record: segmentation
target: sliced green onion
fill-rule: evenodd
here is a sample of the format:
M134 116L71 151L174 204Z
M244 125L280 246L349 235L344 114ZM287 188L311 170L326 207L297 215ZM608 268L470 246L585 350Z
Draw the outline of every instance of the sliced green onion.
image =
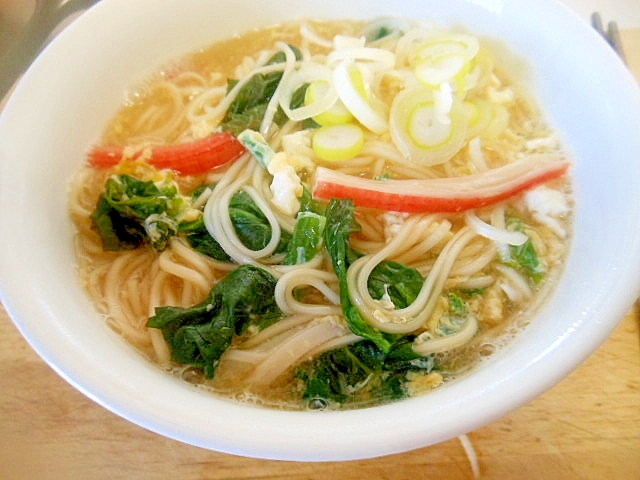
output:
M381 134L388 130L388 124L384 114L374 107L378 104L371 98L366 98L362 93L362 74L358 69L357 65L349 61L343 61L334 69L333 76L334 85L340 99L347 108L361 124L376 134Z
M472 68L472 64L479 50L479 43L475 37L468 35L460 34L430 39L417 49L414 72L420 81L429 86L436 87L444 82L452 82L460 92L465 90L465 80Z
M350 111L346 108L341 100L337 98L334 104L328 109L312 117L314 121L323 126L330 125L334 125L347 123L353 120L354 118ZM305 105L313 105L321 98L326 95L328 89L333 88L329 81L321 80L317 80L309 84L305 94Z
M392 104L391 111L390 133L395 145L405 158L421 165L433 165L446 162L462 148L466 139L466 114L460 103L454 97L449 111L440 111L434 92L430 89L422 86L415 86L401 91L395 98Z
M467 137L472 138L479 136L490 138L494 138L500 134L505 129L508 124L509 118L509 111L502 105L493 103L480 99L475 99L472 101L464 101L463 108L467 117L467 122L468 126Z
M446 122L439 121L434 102L430 102L416 103L411 109L408 116L407 127L407 132L410 139L420 148L425 149L438 147L451 139L453 128L451 122Z
M345 124L341 125L334 125L322 127L315 132L312 138L312 147L317 156L322 159L328 161L344 161L352 158L359 154L363 147L364 143L364 135L362 130L358 125L352 124Z
M428 40L419 47L416 52L416 60L434 60L440 57L452 54L461 54L468 62L477 55L479 48L479 42L475 36L463 34L454 34L433 38Z
M347 60L366 61L367 65L373 70L387 70L394 67L396 59L394 53L388 50L379 48L365 47L354 47L350 48L344 48L335 50L330 53L327 58L327 64L332 65Z
M289 119L296 121L300 121L311 118L324 112L332 107L338 98L338 94L332 86L331 81L333 73L331 69L324 65L313 62L304 62L301 66L290 75L283 79L279 99L280 106ZM308 83L316 82L317 81L323 81L327 83L327 87L323 94L318 96L313 103L309 104L293 109L290 106L294 92L299 88Z
M238 135L237 139L258 161L263 168L267 169L271 160L275 155L274 151L263 136L259 132L249 129L245 129Z
M445 82L449 82L462 83L461 77L469 71L469 64L464 55L457 53L451 53L432 59L422 60L417 63L414 71L418 79L423 83L429 86L436 87Z

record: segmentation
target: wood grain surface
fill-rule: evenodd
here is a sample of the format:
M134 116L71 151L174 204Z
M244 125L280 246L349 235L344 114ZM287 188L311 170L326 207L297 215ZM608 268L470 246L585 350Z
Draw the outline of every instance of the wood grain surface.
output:
M67 384L33 352L10 321L4 309L0 309L0 480L47 479L301 479L471 479L473 474L461 444L455 440L402 454L352 462L306 463L257 460L208 451L164 438L132 424L102 408ZM638 307L634 307L604 344L581 366L563 381L532 402L499 420L468 434L477 453L481 479L600 479L613 480L640 479L640 319ZM629 66L640 75L640 33L640 29L622 31Z

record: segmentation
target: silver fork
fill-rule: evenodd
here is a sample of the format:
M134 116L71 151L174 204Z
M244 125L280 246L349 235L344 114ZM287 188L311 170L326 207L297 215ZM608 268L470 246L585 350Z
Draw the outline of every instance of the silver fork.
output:
M75 13L87 9L99 0L36 0L35 9L30 19L13 42L9 49L0 59L0 100L4 98L16 81L46 45L55 29L66 19Z
M613 21L608 22L606 29L604 28L602 18L600 12L594 12L591 16L591 25L605 40L614 50L618 54L622 61L626 64L626 60L617 23Z

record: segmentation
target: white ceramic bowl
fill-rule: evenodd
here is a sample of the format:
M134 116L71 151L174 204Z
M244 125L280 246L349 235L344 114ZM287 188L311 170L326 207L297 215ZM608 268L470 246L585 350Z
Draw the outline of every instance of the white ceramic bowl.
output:
M0 272L2 301L22 334L46 362L71 384L106 408L147 429L198 446L241 455L290 460L337 460L373 457L418 448L460 435L498 418L529 401L566 376L604 341L640 293L640 100L637 84L612 51L584 22L553 0L435 0L429 1L391 0L254 1L248 0L104 0L64 31L38 58L16 89L0 119ZM565 273L555 294L530 327L506 349L472 374L428 395L381 407L347 412L279 412L233 404L194 389L151 366L102 323L75 276L71 225L67 215L67 182L122 100L125 89L164 62L233 33L295 17L370 17L385 14L432 19L447 25L462 25L475 33L501 39L508 47L510 57L524 60L519 69L575 157L576 211L575 237Z

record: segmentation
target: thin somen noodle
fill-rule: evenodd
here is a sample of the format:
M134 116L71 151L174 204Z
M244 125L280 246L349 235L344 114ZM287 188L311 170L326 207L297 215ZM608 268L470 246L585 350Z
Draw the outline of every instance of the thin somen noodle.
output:
M548 296L561 271L571 235L571 189L565 152L528 93L512 81L481 38L421 22L379 19L373 22L294 22L251 31L186 56L135 86L70 184L69 213L75 225L78 271L84 286L108 325L148 358L178 376L226 397L276 408L358 408L422 394L469 371L520 331Z

